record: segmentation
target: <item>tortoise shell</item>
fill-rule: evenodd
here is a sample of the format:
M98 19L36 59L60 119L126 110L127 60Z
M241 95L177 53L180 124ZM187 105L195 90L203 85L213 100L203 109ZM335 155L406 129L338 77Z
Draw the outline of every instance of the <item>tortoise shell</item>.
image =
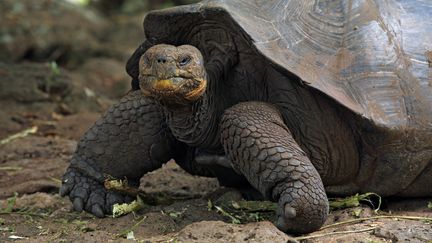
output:
M212 41L219 42L234 41L228 38L223 40L219 34L202 34L200 38L192 38L207 30L224 29L236 35L241 35L248 47L281 69L297 76L305 84L321 92L357 114L371 121L378 126L393 129L403 129L412 128L429 130L432 125L432 26L432 2L424 0L349 1L340 0L334 1L319 0L315 1L273 0L257 1L241 0L237 1L225 0L210 0L194 4L150 12L145 18L144 27L147 40L153 43L184 44L195 44L205 55L206 43ZM137 52L142 54L146 47L141 47Z

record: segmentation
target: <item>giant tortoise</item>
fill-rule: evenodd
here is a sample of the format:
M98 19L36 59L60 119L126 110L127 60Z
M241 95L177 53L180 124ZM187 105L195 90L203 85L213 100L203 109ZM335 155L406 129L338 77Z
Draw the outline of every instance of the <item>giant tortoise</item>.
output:
M158 168L172 158L184 169L193 174L217 177L222 185L240 188L244 191L255 188L263 197L278 203L277 226L285 232L302 233L314 231L324 223L328 213L327 195L348 195L359 192L374 192L380 195L408 197L432 196L432 67L432 2L419 0L346 1L342 0L291 1L285 0L211 0L148 13L144 21L145 39L127 63L127 70L132 79L132 89L119 103L112 106L82 137L63 179L61 195L69 195L75 210L85 210L99 217L109 214L114 203L123 202L128 197L104 189L102 183L107 177L126 178L136 187L142 175Z

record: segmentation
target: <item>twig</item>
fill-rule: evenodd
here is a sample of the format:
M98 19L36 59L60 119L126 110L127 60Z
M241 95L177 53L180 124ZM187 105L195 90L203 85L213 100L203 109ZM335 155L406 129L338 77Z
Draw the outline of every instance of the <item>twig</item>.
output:
M48 178L60 186L61 186L62 182L60 179L53 177L49 176Z
M218 212L219 212L223 215L230 218L232 222L232 224L240 224L241 222L238 218L232 215L221 208L221 207L214 205L214 206Z
M277 207L278 207L277 203L272 202L268 201L251 201L242 200L238 201L234 201L230 204L234 209L239 210L250 212L259 212L276 211Z
M0 215L13 215L11 214L23 215L32 216L45 218L49 216L48 215L35 213L27 212L21 212L17 211L19 212L0 212Z
M172 200L179 200L190 199L194 197L189 195L181 196L177 196L169 198L162 195L161 196L147 193L146 192L133 187L129 187L127 180L106 179L104 182L104 187L108 190L116 191L117 192L128 195L133 197L140 196L142 200L146 204L155 205L168 204L172 203Z
M16 166L2 166L4 167L0 167L0 171L18 171L23 169L22 167Z
M381 197L377 194L372 192L362 194L358 194L344 198L338 199L330 199L329 201L330 207L332 210L356 207L360 205L360 202L367 202L374 206L372 202L369 198L370 196L374 196L378 197L378 206L373 210L377 212L380 208L382 200L381 201Z
M148 216L143 216L141 220L138 221L138 222L128 229L124 230L120 233L115 236L119 237L123 237L127 235L130 231L132 231L142 223L147 217Z
M369 220L376 219L389 218L398 219L417 220L423 220L432 221L432 217L419 217L415 216L391 215L381 215L379 216L375 216L362 218L354 219L336 223L329 225L321 227L320 230L324 230L325 229L342 225L347 224L355 223L364 221Z
M316 238L329 236L336 235L344 234L359 233L364 232L371 231L379 227L372 227L370 228L363 229L357 230L352 230L342 231L332 232L328 233L311 235L307 236L295 237L296 240L302 240Z
M108 179L104 181L104 186L107 190L111 190L115 191L135 197L138 195L142 194L143 192L136 188L128 186L128 182L125 178L125 180L118 180Z
M37 126L32 126L34 127L29 128L17 133L7 137L7 138L0 140L0 145L2 145L8 143L13 140L19 138L25 137L29 135L29 134L33 134L37 132L38 128Z

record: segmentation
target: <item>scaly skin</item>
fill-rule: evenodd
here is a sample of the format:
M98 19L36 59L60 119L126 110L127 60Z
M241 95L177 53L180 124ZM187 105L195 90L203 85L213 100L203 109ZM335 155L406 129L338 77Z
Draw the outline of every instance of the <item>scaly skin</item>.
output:
M114 192L107 192L104 188L102 183L107 175L122 179L126 177L131 185L139 186L139 180L143 174L156 169L173 157L186 157L182 154L175 154L182 145L175 141L165 123L165 119L160 107L156 101L151 98L144 97L140 91L132 91L117 104L113 105L84 135L79 142L77 149L63 178L63 183L59 193L63 196L68 195L77 211L85 210L99 217L110 214L113 204L128 201L129 198Z
M270 104L257 102L247 102L236 105L228 109L222 114L226 104L223 100L216 102L221 92L217 83L235 61L235 56L229 54L215 55L220 58L207 65L208 70L204 70L204 60L198 49L186 45L177 47L168 45L157 45L148 49L140 59L139 70L140 91L133 91L105 114L84 136L79 143L77 150L63 179L61 194L68 195L73 202L75 210L80 211L84 209L99 217L111 212L112 204L129 200L125 196L106 191L102 184L107 175L119 178L127 177L133 184L138 185L139 179L144 173L157 169L171 158L175 159L179 165L190 173L208 176L215 176L228 185L233 185L247 191L256 191L248 189L249 183L263 195L269 199L279 203L277 226L283 231L293 233L305 233L318 229L325 221L328 211L328 203L321 178L305 153L295 141L277 109ZM214 81L208 83L207 77ZM201 87L207 87L204 93Z
M258 189L263 195L270 199L278 202L279 206L276 225L285 232L298 233L305 233L319 229L326 219L328 212L328 200L320 176L306 155L301 149L293 138L289 130L285 125L277 109L269 104L258 102L244 102L236 105L226 111L221 121L222 141L225 151L232 161L234 168L242 173L254 187Z
M132 91L117 104L113 105L83 136L79 142L68 169L63 177L63 182L60 191L61 196L69 196L76 211L84 210L98 217L103 217L112 212L112 205L132 200L132 198L110 191L105 190L103 183L107 177L126 178L131 186L138 186L140 178L146 173L161 167L162 164L173 158L183 168L191 174L214 177L218 170L205 164L217 164L213 161L218 157L208 157L202 158L204 166L195 162L195 150L175 140L167 127L164 114L158 102L151 98L146 97L139 91Z

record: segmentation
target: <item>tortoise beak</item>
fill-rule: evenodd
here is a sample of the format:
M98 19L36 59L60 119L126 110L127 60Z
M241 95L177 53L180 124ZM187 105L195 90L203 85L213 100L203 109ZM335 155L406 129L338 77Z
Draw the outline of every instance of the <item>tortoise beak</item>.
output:
M174 84L171 79L161 79L163 80L159 80L154 83L153 88L156 90L164 91L168 91L177 89L177 85Z

